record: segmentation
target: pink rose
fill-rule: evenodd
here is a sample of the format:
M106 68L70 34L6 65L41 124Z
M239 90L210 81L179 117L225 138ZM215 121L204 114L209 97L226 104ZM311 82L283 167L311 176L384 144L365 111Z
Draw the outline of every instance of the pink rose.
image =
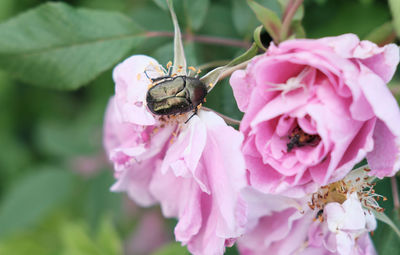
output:
M110 100L105 119L104 144L109 158L114 164L116 181L111 190L126 192L137 203L145 207L160 202L164 216L178 218L178 223L175 229L176 240L182 242L193 254L222 255L226 246L232 246L234 239L243 234L246 219L245 206L239 195L240 190L246 186L245 163L241 150L243 135L229 126L213 112L201 110L186 123L192 112L176 116L155 116L147 109L145 97L151 82L143 72L148 65L158 66L157 61L147 56L136 55L129 58L115 68L113 77L116 84L116 95Z
M254 58L245 70L235 71L230 80L238 106L245 114L240 127L245 136L243 151L250 177L251 185L264 192L281 193L292 196L301 196L316 189L317 184L322 185L341 179L359 162L366 157L372 170L370 174L381 177L394 175L400 166L399 156L400 114L397 103L386 85L394 73L399 60L399 48L393 44L381 48L368 41L360 41L355 35L347 34L340 36L316 40L308 39L289 40L276 47L273 43L264 55Z

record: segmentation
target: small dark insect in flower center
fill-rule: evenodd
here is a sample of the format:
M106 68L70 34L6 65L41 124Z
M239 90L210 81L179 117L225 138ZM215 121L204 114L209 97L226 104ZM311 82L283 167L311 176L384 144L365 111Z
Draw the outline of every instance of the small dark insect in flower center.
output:
M298 147L302 147L307 145L310 146L316 146L319 142L321 139L319 135L311 135L307 133L306 133L297 125L288 136L289 141L287 144L287 152L290 152L293 148Z

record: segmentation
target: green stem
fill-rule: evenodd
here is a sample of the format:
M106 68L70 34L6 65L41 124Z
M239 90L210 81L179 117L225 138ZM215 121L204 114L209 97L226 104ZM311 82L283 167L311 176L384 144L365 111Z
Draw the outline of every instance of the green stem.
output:
M241 63L226 70L221 74L218 80L219 81L220 81L231 75L233 72L237 70L246 68L248 64L251 60L247 60L247 61Z

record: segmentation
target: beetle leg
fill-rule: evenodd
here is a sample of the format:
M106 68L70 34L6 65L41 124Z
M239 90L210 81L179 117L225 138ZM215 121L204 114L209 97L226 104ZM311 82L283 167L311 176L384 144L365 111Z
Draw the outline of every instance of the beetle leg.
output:
M145 70L144 73L147 78L151 81L154 82L152 78L151 79L147 73L147 70Z
M172 63L170 60L167 64L167 66L166 66L168 70L167 73L168 71L167 75L170 76L172 75Z
M183 123L187 124L191 118L197 114L197 110L199 109L195 108L194 113Z

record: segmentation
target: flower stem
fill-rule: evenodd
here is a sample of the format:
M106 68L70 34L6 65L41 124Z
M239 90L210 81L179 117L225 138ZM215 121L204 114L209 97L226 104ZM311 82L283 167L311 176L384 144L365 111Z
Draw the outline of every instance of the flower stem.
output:
M240 40L228 38L215 37L211 36L199 35L186 34L182 34L182 37L186 40L199 42L207 44L211 44L228 46L237 47L248 49L251 45L251 43ZM173 32L163 31L149 31L145 33L145 36L149 38L154 37L173 37L174 33Z
M285 41L283 40L287 39L288 34L292 20L297 10L301 5L303 2L303 0L291 0L287 7L283 16L283 20L281 29L280 34L280 41Z

